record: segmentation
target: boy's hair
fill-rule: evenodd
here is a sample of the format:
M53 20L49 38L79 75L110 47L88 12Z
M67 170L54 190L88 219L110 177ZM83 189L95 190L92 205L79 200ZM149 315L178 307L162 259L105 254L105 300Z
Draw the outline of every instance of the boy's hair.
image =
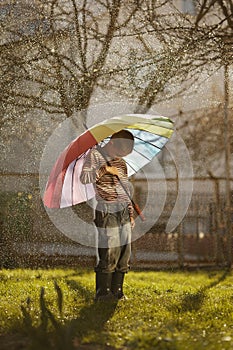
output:
M127 150L129 153L133 150L134 144L134 136L129 131L125 130L120 130L119 132L115 133L111 136L111 140L114 140L114 144L117 148L118 147L123 150Z

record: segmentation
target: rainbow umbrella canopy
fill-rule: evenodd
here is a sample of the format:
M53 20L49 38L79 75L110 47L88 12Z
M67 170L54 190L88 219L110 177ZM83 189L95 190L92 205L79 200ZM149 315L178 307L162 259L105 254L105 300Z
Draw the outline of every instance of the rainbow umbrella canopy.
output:
M45 205L49 208L62 208L67 207L81 203L91 199L95 196L95 192L93 184L82 184L79 179L86 156L91 149L97 145L104 146L109 140L111 135L123 129L130 131L134 137L134 148L132 152L124 158L126 162L128 170L128 175L131 176L137 172L154 158L158 154L168 141L172 135L174 130L174 124L170 119L162 116L158 116L141 114L129 114L122 115L108 119L91 127L71 142L59 156L50 174L46 187L43 200Z

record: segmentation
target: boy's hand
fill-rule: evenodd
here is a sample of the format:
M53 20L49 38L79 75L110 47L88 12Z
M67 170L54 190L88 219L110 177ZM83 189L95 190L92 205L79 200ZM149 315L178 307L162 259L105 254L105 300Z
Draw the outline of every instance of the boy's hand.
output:
M135 226L135 221L133 217L130 217L131 228L133 229Z
M105 168L108 174L109 173L113 175L119 176L119 173L117 167L111 166L107 166L106 164Z

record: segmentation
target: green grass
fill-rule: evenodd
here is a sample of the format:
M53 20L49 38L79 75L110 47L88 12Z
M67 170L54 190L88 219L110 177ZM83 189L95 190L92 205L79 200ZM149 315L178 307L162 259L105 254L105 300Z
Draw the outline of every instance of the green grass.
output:
M78 349L127 349L198 350L202 349L215 350L233 349L233 276L231 271L201 271L189 272L185 271L175 272L130 272L125 279L125 292L129 299L124 301L103 303L103 302L94 303L94 272L87 270L62 269L46 270L0 270L0 332L0 349L59 349L63 350Z

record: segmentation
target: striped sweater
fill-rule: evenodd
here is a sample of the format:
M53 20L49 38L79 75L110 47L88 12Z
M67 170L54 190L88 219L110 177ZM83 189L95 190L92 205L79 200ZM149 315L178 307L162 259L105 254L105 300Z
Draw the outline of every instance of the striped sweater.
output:
M107 173L105 167L106 161L102 155L98 150L94 148L87 154L85 159L80 178L80 181L84 184L91 183L95 184L96 196L97 201L105 201L113 203L116 202L127 202L130 216L133 216L133 208L132 204L119 181L117 176ZM110 164L118 169L119 177L122 183L126 189L128 193L130 193L126 162L121 158L117 158L109 160Z

